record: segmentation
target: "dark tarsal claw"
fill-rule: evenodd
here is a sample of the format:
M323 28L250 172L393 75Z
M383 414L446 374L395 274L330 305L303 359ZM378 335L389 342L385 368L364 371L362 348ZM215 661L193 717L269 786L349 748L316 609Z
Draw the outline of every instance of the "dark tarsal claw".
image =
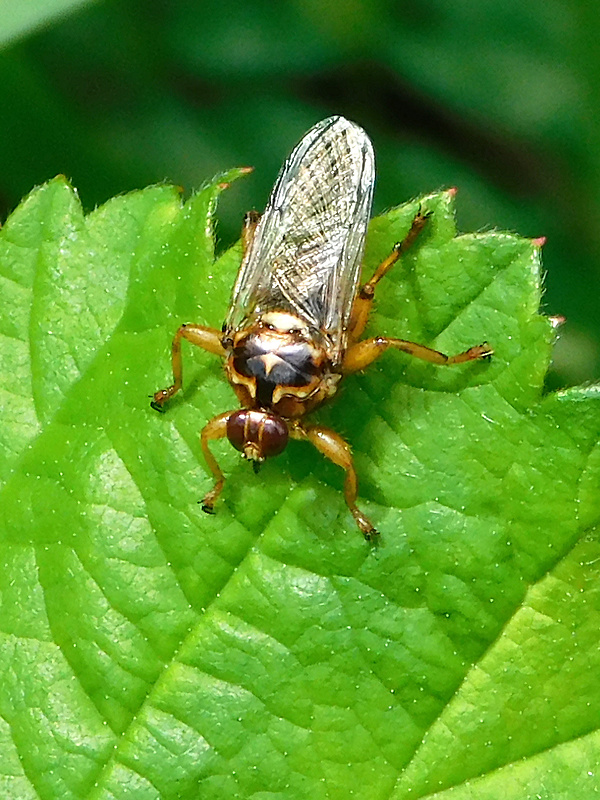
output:
M487 342L483 342L479 347L487 351L483 353L480 357L481 359L490 362L494 352L492 348L488 344Z
M367 542L374 546L378 545L380 541L380 532L375 528L373 528L367 532L363 532L364 537Z
M203 512L210 515L215 515L215 512L213 506L209 504L202 502L201 507Z

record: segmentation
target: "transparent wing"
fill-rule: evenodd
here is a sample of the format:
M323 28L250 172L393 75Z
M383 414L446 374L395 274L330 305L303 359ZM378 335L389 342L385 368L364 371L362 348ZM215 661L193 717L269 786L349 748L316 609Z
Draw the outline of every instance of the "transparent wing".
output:
M357 286L374 186L374 155L370 140L361 128L341 117L333 117L324 120L312 128L299 143L281 170L264 213L242 264L235 284L226 328L231 331L250 315L276 308L286 310L299 316L326 336L332 359L338 358L345 345L345 332Z

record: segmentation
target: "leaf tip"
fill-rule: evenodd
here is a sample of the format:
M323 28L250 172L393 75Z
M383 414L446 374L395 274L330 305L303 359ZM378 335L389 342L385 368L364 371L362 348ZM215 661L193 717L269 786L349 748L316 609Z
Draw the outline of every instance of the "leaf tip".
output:
M566 322L566 317L562 315L550 315L548 319L553 329L556 329L561 326Z
M72 185L70 180L64 173L59 173L47 182L50 184L60 184L68 187L76 191Z
M227 189L239 178L244 176L254 171L254 167L244 167L234 168L218 176L214 184L215 188L220 191Z

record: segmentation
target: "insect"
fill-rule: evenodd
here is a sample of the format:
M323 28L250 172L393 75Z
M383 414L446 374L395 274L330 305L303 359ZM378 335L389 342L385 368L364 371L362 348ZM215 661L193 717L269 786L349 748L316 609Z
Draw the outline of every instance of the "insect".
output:
M290 439L305 440L345 471L344 499L365 539L373 540L379 533L357 505L357 478L349 446L336 432L319 424L305 424L304 417L335 394L343 376L364 369L390 347L436 364L448 365L489 358L493 352L485 342L451 357L422 345L383 336L359 340L367 323L377 284L415 240L427 221L428 213L417 212L407 237L397 244L368 281L358 288L366 231L370 215L375 175L373 146L365 132L357 125L337 115L317 123L302 139L282 167L263 215L251 211L245 217L242 232L243 259L233 289L230 307L221 331L192 323L180 326L172 343L173 384L154 393L151 406L158 411L182 386L181 339L185 340L225 359L225 373L242 407L222 413L208 421L201 434L201 447L216 482L201 502L204 511L211 514L224 485L224 475L208 444L224 437L257 469L265 459L282 453Z

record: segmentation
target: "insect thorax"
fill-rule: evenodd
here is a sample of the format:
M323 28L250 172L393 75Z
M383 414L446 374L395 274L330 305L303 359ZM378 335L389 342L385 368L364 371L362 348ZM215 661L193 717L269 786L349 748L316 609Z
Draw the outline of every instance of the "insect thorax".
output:
M270 311L247 320L238 328L229 341L226 369L227 375L243 406L271 409L284 418L300 417L334 394L341 376L333 371L320 333L311 329L300 317L284 311Z

